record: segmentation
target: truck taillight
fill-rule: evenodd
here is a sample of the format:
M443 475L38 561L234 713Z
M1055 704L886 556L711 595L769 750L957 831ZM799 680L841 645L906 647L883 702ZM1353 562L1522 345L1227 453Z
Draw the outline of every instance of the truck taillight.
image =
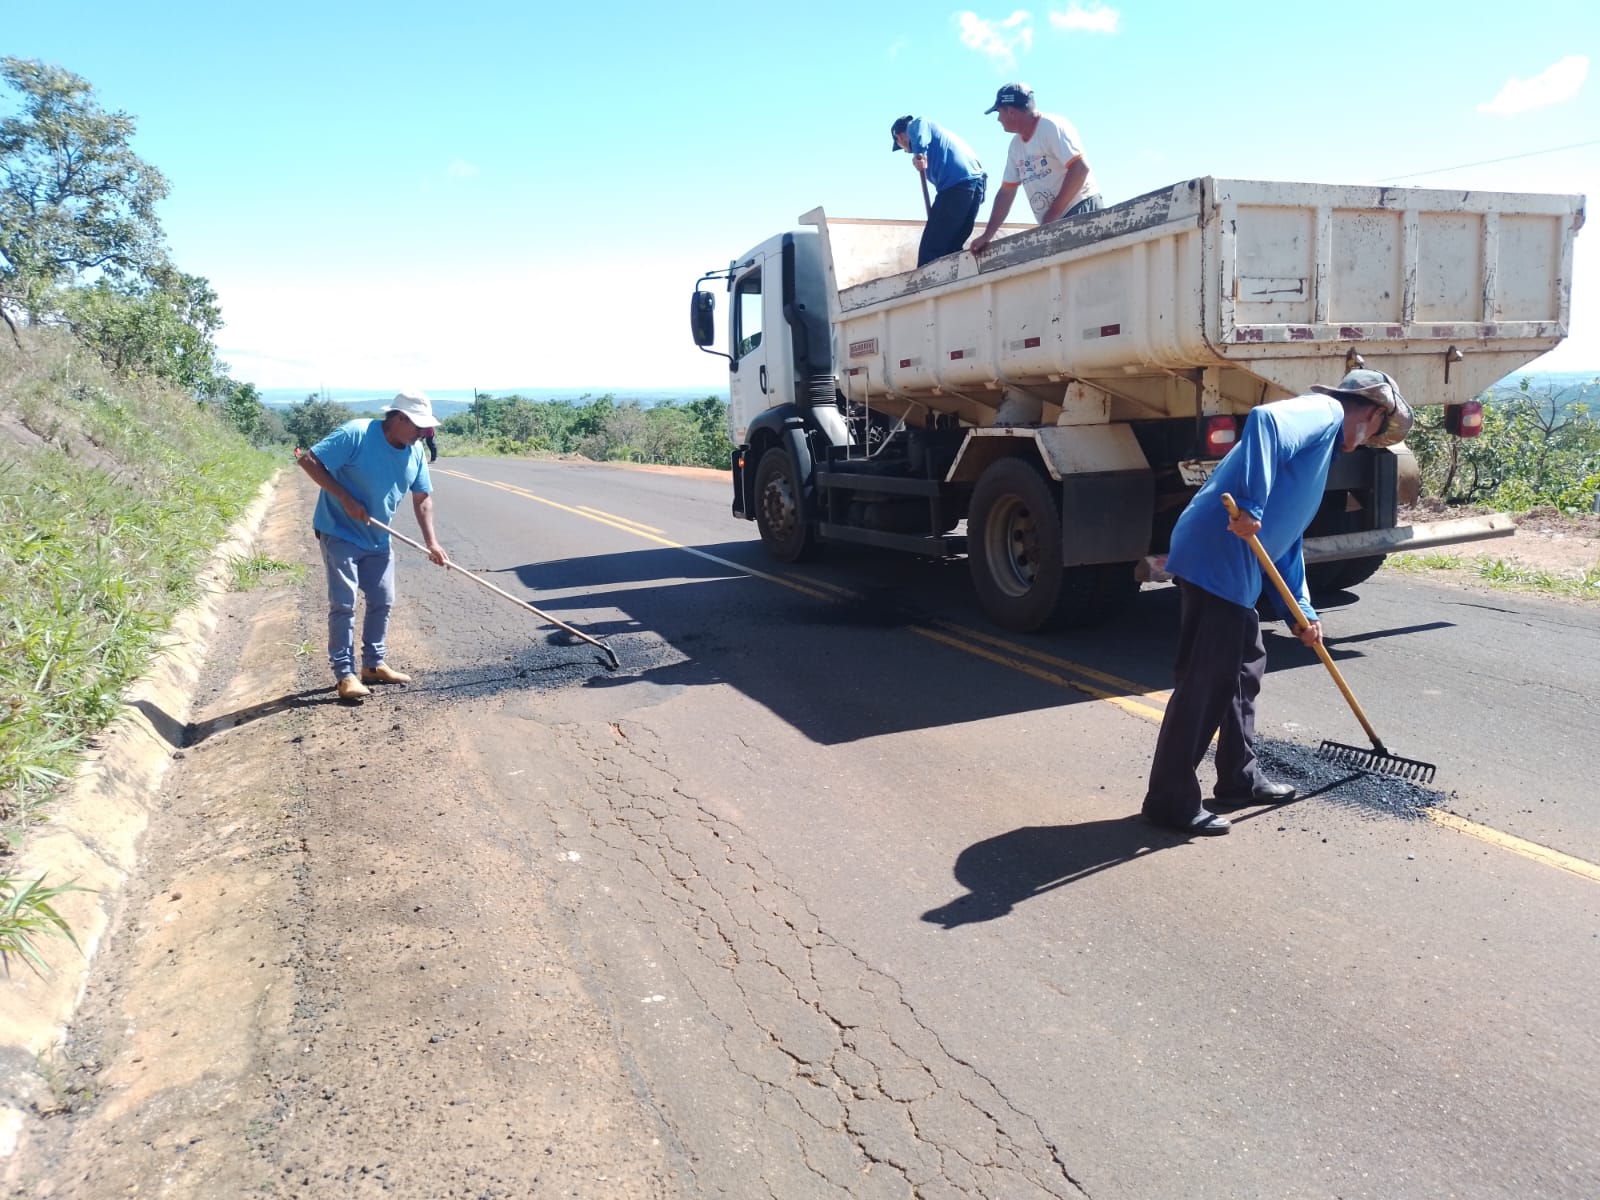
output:
M1204 443L1204 451L1207 457L1223 457L1237 441L1237 419L1232 416L1214 416L1207 419Z
M1461 438L1470 438L1478 436L1482 432L1483 420L1483 404L1479 401L1474 400L1463 403L1447 405L1445 411L1445 428L1448 433Z

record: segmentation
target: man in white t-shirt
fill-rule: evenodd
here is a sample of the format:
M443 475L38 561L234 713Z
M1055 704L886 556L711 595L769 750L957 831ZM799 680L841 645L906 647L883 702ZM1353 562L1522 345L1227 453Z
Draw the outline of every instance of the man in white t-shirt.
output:
M985 228L968 247L975 254L985 249L1007 217L1019 185L1024 189L1039 224L1102 208L1101 199L1076 129L1066 118L1036 111L1032 89L1023 83L1011 83L1000 87L993 106L986 112L995 113L1002 128L1012 135L1005 170Z

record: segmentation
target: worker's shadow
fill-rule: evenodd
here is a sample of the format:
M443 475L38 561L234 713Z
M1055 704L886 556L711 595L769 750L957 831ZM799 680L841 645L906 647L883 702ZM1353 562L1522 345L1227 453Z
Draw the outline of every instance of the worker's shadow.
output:
M1184 842L1183 838L1154 827L1137 814L1120 818L1069 825L1020 828L974 844L962 851L954 863L954 877L969 893L921 915L923 920L947 929L1007 916L1015 905L1112 867Z
M333 686L329 684L285 695L187 726L178 745L191 747L219 733L264 719L285 711L338 702Z

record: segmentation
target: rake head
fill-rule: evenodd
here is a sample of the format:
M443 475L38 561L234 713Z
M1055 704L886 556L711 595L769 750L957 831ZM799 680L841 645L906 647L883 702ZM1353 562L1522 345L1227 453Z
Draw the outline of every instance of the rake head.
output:
M1318 757L1340 766L1358 770L1381 773L1418 783L1431 783L1436 771L1435 764L1390 754L1381 744L1371 747L1361 747L1324 740L1317 751Z

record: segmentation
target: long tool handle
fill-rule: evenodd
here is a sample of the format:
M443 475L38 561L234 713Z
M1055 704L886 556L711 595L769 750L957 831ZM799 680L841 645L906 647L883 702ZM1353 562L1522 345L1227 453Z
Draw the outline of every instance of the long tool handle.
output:
M614 652L607 646L595 638L559 620L528 602L505 591L497 586L447 559L444 565L448 570L456 571L476 583L519 606L528 609L548 623L556 626L578 638L595 646L605 653L614 668L619 665ZM369 523L419 551L432 556L427 547L369 515Z
M1296 597L1291 593L1277 568L1255 534L1250 534L1248 541L1260 564L1264 573L1272 582L1283 599L1294 620L1297 631L1309 626ZM1389 753L1371 724L1326 648L1319 639L1313 646L1378 752L1385 755ZM1231 494L1223 493L1221 498L1231 518L1236 518L1241 514Z
M928 183L925 171L920 171L919 175L921 179L923 197L925 204L925 211L927 216L931 218L931 201Z

